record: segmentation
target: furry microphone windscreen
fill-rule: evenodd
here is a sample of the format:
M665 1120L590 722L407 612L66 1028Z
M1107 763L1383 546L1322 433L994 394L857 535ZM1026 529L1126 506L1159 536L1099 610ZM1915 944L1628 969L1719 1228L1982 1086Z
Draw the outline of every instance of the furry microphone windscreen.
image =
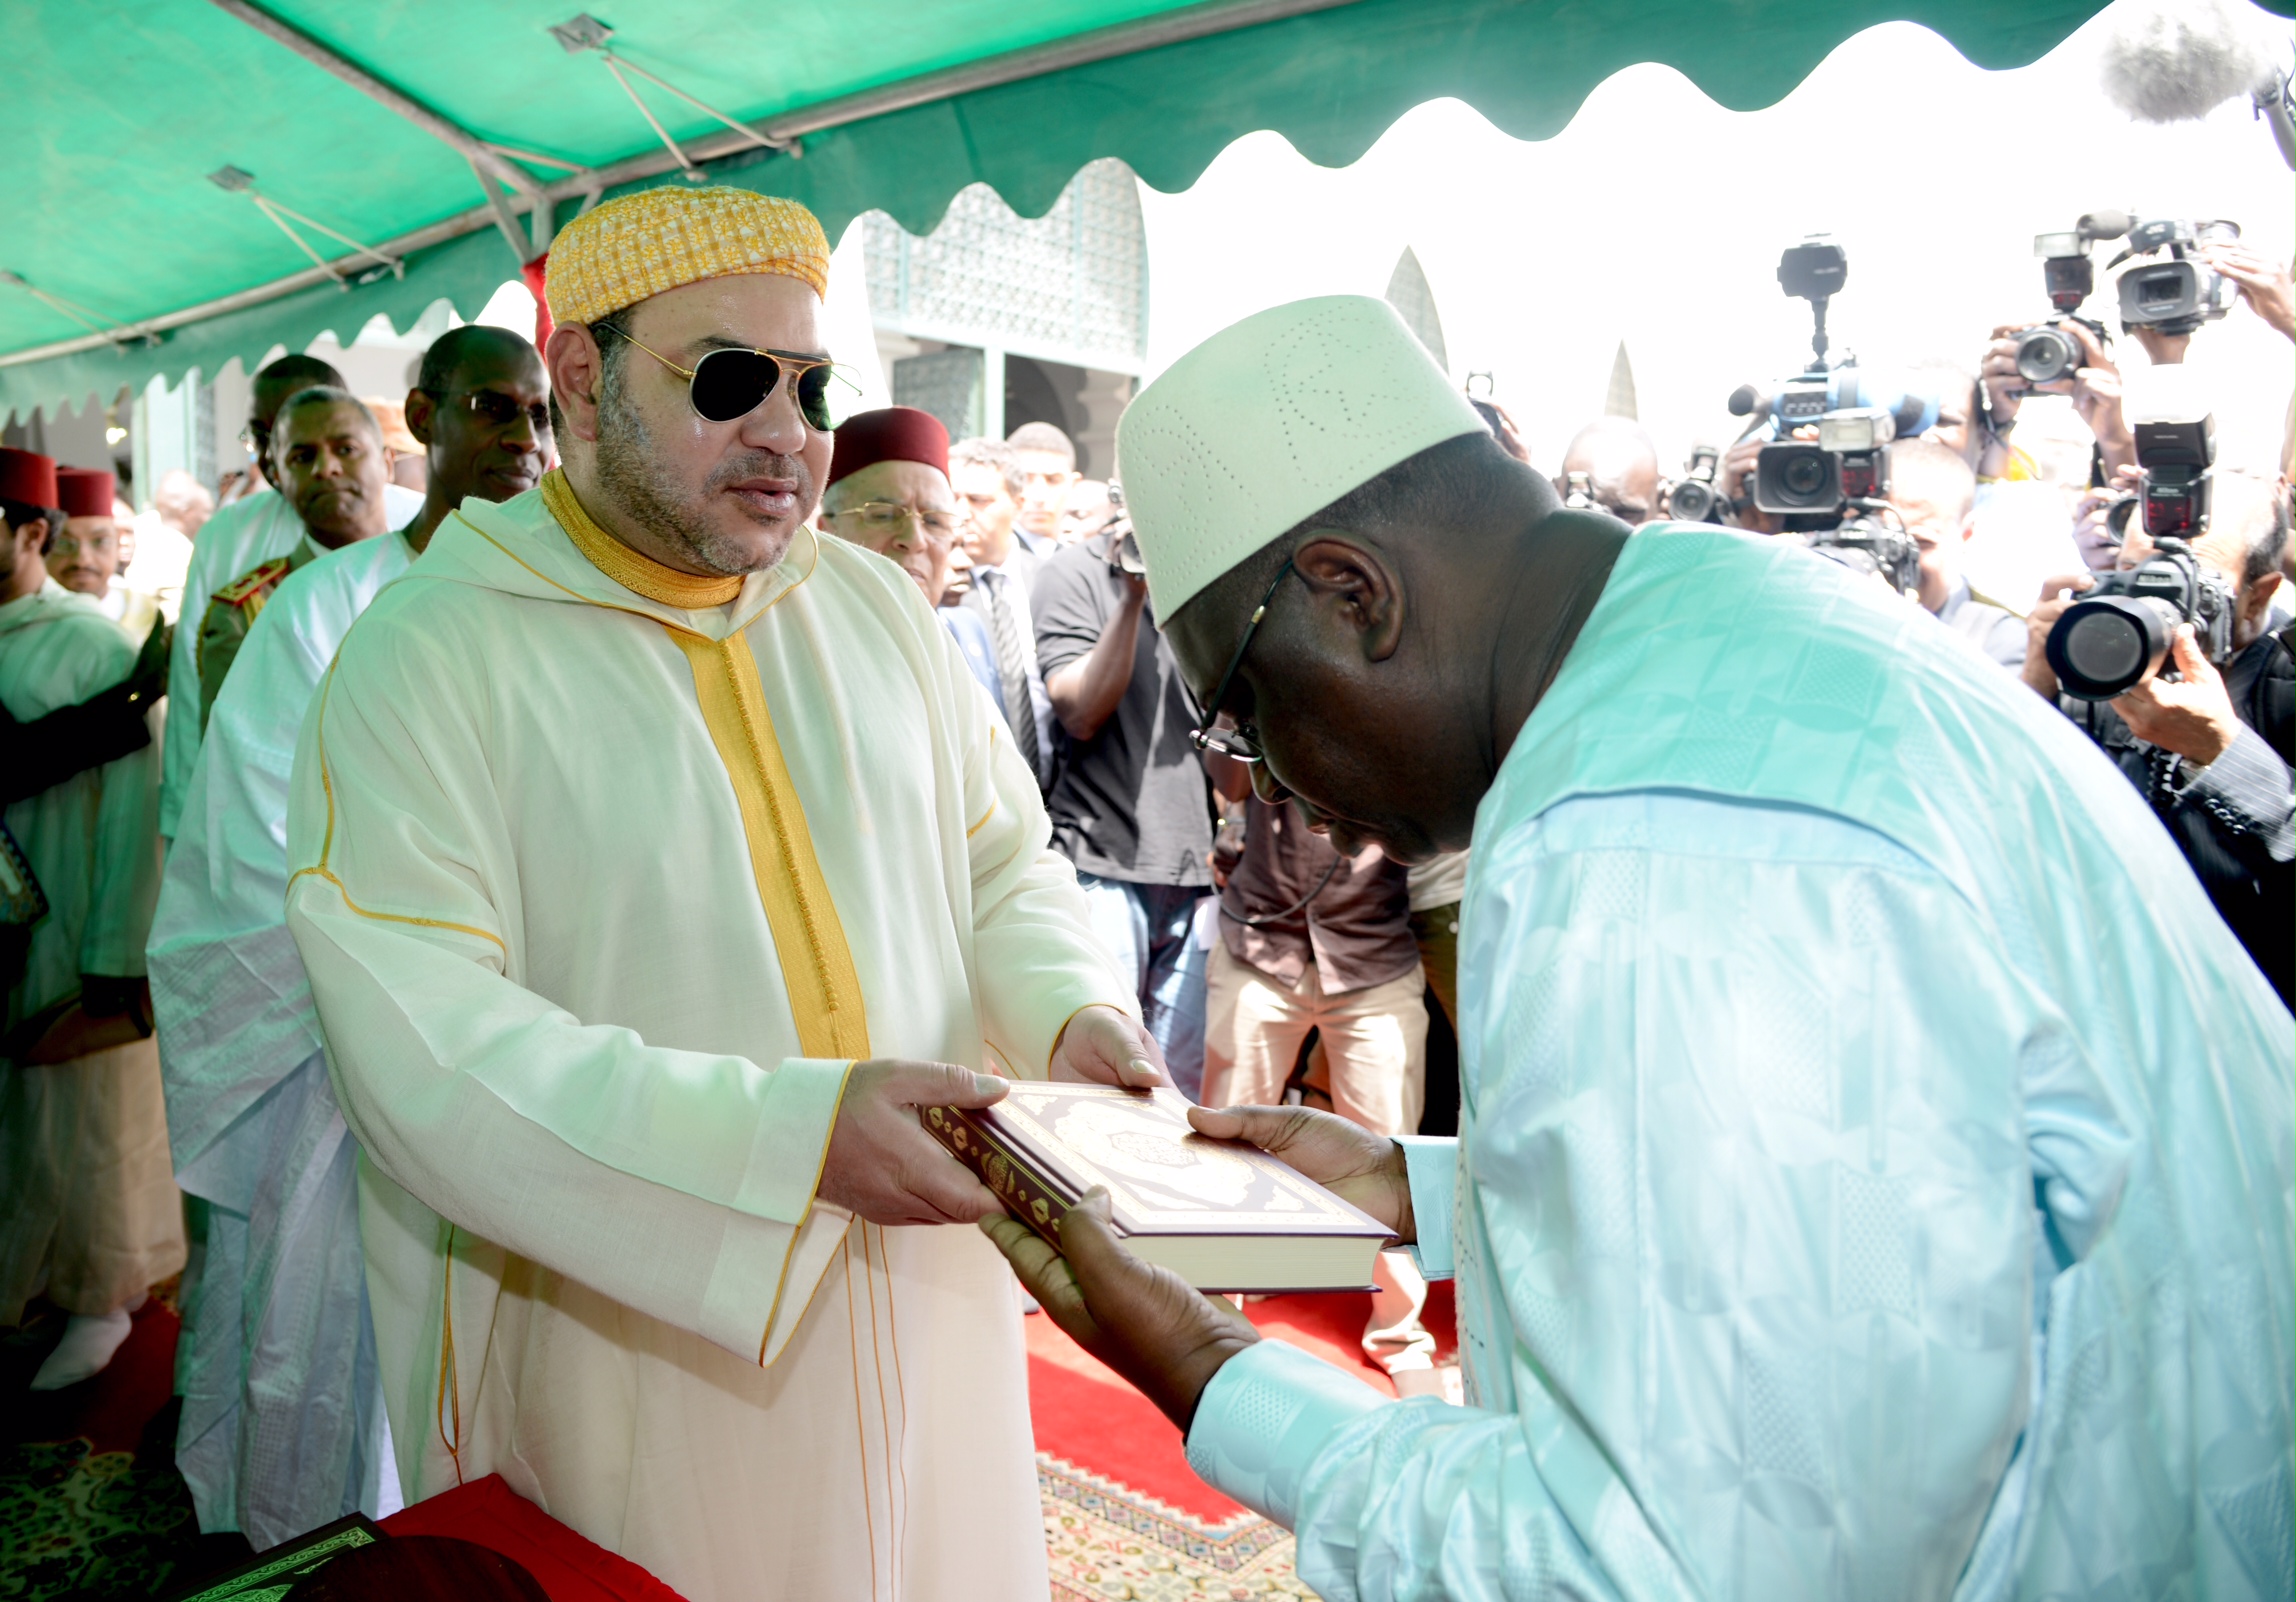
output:
M2279 58L2287 53L2285 40L2275 38L2263 15L2242 0L2153 0L2120 8L2101 54L2102 86L2107 97L2136 120L2157 123L2202 119L2225 101L2275 87L2280 76Z

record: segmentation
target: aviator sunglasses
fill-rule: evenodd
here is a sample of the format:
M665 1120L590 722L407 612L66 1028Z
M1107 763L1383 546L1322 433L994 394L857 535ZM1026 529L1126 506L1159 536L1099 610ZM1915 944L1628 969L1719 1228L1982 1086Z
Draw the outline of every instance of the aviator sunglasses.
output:
M831 377L842 377L831 362L794 353L732 347L712 349L700 357L692 368L686 368L654 351L615 324L602 322L591 325L594 330L610 330L688 381L690 403L697 416L711 423L734 422L750 414L774 392L786 371L793 374L793 393L801 415L810 428L825 433L833 430L827 399Z

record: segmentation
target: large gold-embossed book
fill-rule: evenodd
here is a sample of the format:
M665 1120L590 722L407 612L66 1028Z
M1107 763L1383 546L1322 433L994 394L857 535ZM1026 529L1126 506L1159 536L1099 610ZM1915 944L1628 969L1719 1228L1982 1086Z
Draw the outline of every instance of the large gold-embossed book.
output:
M1015 1084L1002 1101L983 1109L929 1108L926 1128L981 1178L1013 1214L1058 1249L1060 1220L1083 1193L1103 1185L1111 1195L1111 1224L1130 1250L1206 1291L1274 1292L1371 1288L1376 1254L1392 1237L1384 1225L1275 1158L1244 1143L1211 1140L1195 1132L1186 1120L1187 1099L1169 1087L1143 1092L1105 1086L1028 1082Z

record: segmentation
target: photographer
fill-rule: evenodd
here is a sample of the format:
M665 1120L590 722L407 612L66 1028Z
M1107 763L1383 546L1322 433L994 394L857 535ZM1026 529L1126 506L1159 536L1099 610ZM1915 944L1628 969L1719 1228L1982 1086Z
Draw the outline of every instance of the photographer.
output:
M1565 495L1566 505L1606 511L1635 527L1658 516L1661 474L1655 445L1646 431L1633 419L1604 415L1579 430L1569 444L1554 483Z
M1977 482L1966 461L1945 443L1924 436L1893 447L1889 501L1921 550L1918 597L1924 609L2010 671L2020 671L2028 660L2026 623L2005 608L1975 595L1961 569L1961 552L1971 533Z
M2032 461L2008 443L2024 398L2034 394L2070 395L2074 409L2095 439L2099 465L2092 477L2106 483L2118 468L2135 463L2134 437L2124 413L2122 374L2093 329L2069 317L2056 324L2081 347L2081 365L2068 377L2033 385L2017 370L2018 337L2025 323L1996 325L1980 369L1991 427L1981 430L1985 448L1973 464L1986 481L2036 477Z
M2290 775L2292 674L2287 633L2266 633L2270 605L2281 584L2290 528L2286 488L2245 474L2224 471L2217 476L2215 527L2192 542L2194 555L2232 585L2232 653L2221 665L2207 660L2189 624L2177 630L2172 649L2177 680L2149 676L2109 704L2064 697L2045 650L2052 627L2095 581L2085 573L2052 579L2029 619L2024 680L2085 728L2152 804L2225 920L2286 1002L2296 990L2296 898L2296 827ZM2132 521L2120 565L2133 569L2151 553L2140 524Z
M1075 865L1099 938L1142 1003L1144 1022L1163 1049L1176 1083L1193 1083L1202 1070L1202 988L1188 985L1190 937L1197 906L1211 884L1212 811L1208 779L1186 732L1195 727L1194 709L1168 645L1147 607L1147 586L1128 518L1120 515L1097 535L1058 550L1037 572L1034 583L1036 652L1060 733L1061 755L1047 800L1052 845Z

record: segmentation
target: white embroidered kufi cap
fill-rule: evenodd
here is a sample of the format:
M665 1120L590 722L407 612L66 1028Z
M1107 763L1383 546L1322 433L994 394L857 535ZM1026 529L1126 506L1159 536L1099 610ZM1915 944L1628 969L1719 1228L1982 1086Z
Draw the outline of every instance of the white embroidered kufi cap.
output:
M1117 424L1117 472L1139 542L1157 617L1168 619L1207 585L1313 513L1420 451L1486 426L1390 305L1371 297L1331 295L1278 306L1234 324L1188 352L1135 399Z

